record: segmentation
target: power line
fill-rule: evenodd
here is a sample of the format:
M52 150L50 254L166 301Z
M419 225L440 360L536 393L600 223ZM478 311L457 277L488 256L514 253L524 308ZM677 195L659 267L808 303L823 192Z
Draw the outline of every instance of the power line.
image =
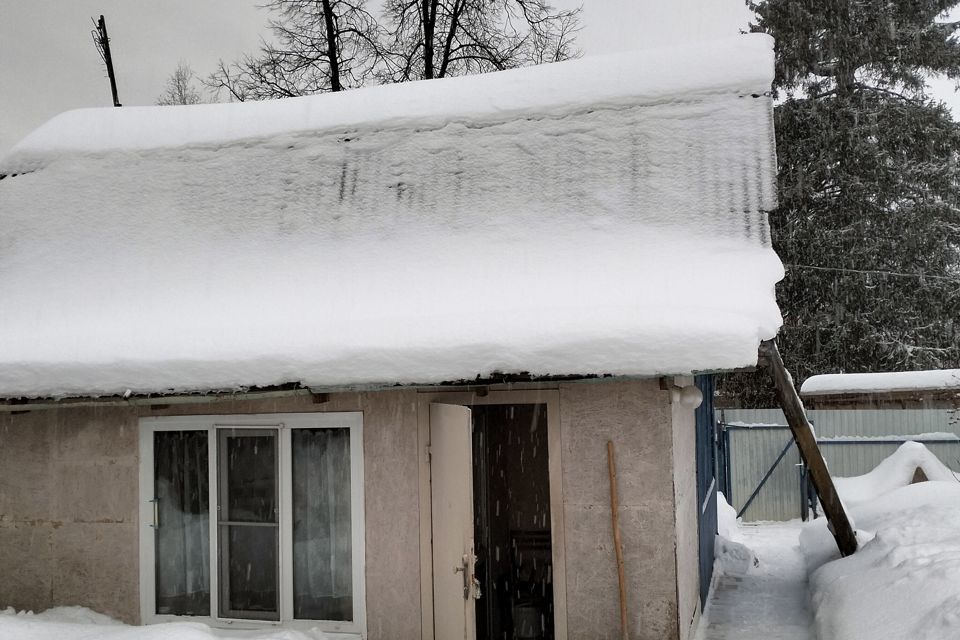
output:
M960 275L956 276L945 276L878 270L867 270L844 268L826 267L785 263L785 267L791 268L815 270L820 271L844 273L852 273L870 275L883 275L914 278L922 280L930 279L935 280L940 280L952 282L960 282Z

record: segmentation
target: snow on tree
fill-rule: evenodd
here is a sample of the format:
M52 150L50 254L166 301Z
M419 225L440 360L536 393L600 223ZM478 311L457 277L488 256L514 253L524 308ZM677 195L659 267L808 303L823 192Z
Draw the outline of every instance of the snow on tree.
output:
M775 87L780 99L775 115L779 169L779 208L770 215L774 246L786 265L786 276L777 289L785 323L780 335L784 359L801 381L812 374L960 367L960 168L957 163L960 131L946 107L928 96L926 80L932 73L960 79L960 24L941 20L958 0L892 0L881 2L854 0L765 0L750 4L759 18L751 29L773 35L777 42ZM724 381L724 395L739 394L741 402L760 404L770 402L765 377L733 377Z

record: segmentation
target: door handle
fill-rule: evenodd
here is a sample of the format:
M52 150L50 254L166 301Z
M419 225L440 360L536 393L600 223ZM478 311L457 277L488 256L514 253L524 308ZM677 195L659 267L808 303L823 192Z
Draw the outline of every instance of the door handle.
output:
M462 573L463 579L463 596L465 600L469 600L472 596L474 600L480 599L481 595L480 583L475 574L475 565L477 560L476 556L471 553L462 555L461 565L454 568L454 573Z
M471 581L473 578L471 568L470 555L464 554L461 559L461 565L454 567L454 573L462 573L463 581L463 596L465 600L469 599L471 585Z
M160 525L159 518L159 498L155 497L147 501L152 504L153 519L151 524L148 524L148 526L155 529L159 529Z

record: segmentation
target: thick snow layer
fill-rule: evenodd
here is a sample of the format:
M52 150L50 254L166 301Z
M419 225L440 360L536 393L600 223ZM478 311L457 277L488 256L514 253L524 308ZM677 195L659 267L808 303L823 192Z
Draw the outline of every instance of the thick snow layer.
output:
M517 118L565 115L579 110L672 102L678 99L715 94L757 95L769 91L773 76L773 48L770 36L755 34L688 46L588 57L578 60L485 75L364 88L341 93L244 104L208 104L173 108L127 107L120 109L86 109L67 112L51 120L15 146L0 167L0 173L20 172L42 164L59 153L73 151L135 150L214 144L302 132L443 127L451 122L498 123Z
M64 114L27 139L0 164L0 173L21 173L0 182L0 396L52 396L225 389L299 381L312 387L435 382L475 378L493 373L652 375L738 368L755 364L758 341L774 336L782 321L772 291L783 270L770 245L765 211L774 205L774 161L769 97L749 97L768 89L772 63L769 38L751 36L679 52L645 52L462 79L403 85L270 103L104 110Z
M801 387L801 393L807 396L864 393L884 393L939 390L956 390L960 393L960 369L919 371L848 374L829 374L813 376L807 379Z
M907 442L954 441L960 440L960 435L950 432L929 432L909 435L878 435L874 436L852 435L847 435L824 437L817 437L817 443L832 442L869 442L873 441L896 442Z
M82 607L57 607L40 613L26 612L17 612L10 608L0 611L0 638L12 640L263 640L324 640L327 636L318 630L303 632L289 630L267 631L226 631L214 629L201 623L174 623L145 626L129 626Z
M723 493L718 491L717 502L718 519L717 532L715 540L714 581L718 580L721 576L743 576L759 564L758 560L752 549L745 545L740 523L736 515L736 511L727 501Z
M905 442L891 455L865 475L845 478L839 477L834 479L835 485L845 505L853 507L874 500L887 493L910 484L917 469L921 468L929 481L960 482L960 478L940 461L935 455L919 442Z
M899 488L853 510L860 528L861 548L852 556L827 562L811 576L810 586L819 637L840 640L941 640L960 637L960 486L957 481L929 481ZM819 527L821 546L826 546L829 533ZM807 539L805 547L816 547Z
M857 478L836 478L837 489L857 523L860 549L849 558L839 559L837 549L822 519L809 524L801 534L801 545L811 571L810 588L819 637L837 640L940 640L960 638L960 479L920 444L908 442L871 472ZM919 465L931 481L910 484L914 471Z

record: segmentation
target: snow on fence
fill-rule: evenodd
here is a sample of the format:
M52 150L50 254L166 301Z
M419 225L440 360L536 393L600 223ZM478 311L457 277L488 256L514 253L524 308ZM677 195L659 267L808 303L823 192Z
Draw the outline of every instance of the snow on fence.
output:
M718 475L720 486L737 512L747 521L772 520L788 520L801 517L802 504L800 460L782 412L776 409L726 409L717 411L719 444ZM943 463L955 471L960 471L960 410L894 410L809 410L820 446L831 473L835 476L856 476L869 472L907 440L921 441Z

